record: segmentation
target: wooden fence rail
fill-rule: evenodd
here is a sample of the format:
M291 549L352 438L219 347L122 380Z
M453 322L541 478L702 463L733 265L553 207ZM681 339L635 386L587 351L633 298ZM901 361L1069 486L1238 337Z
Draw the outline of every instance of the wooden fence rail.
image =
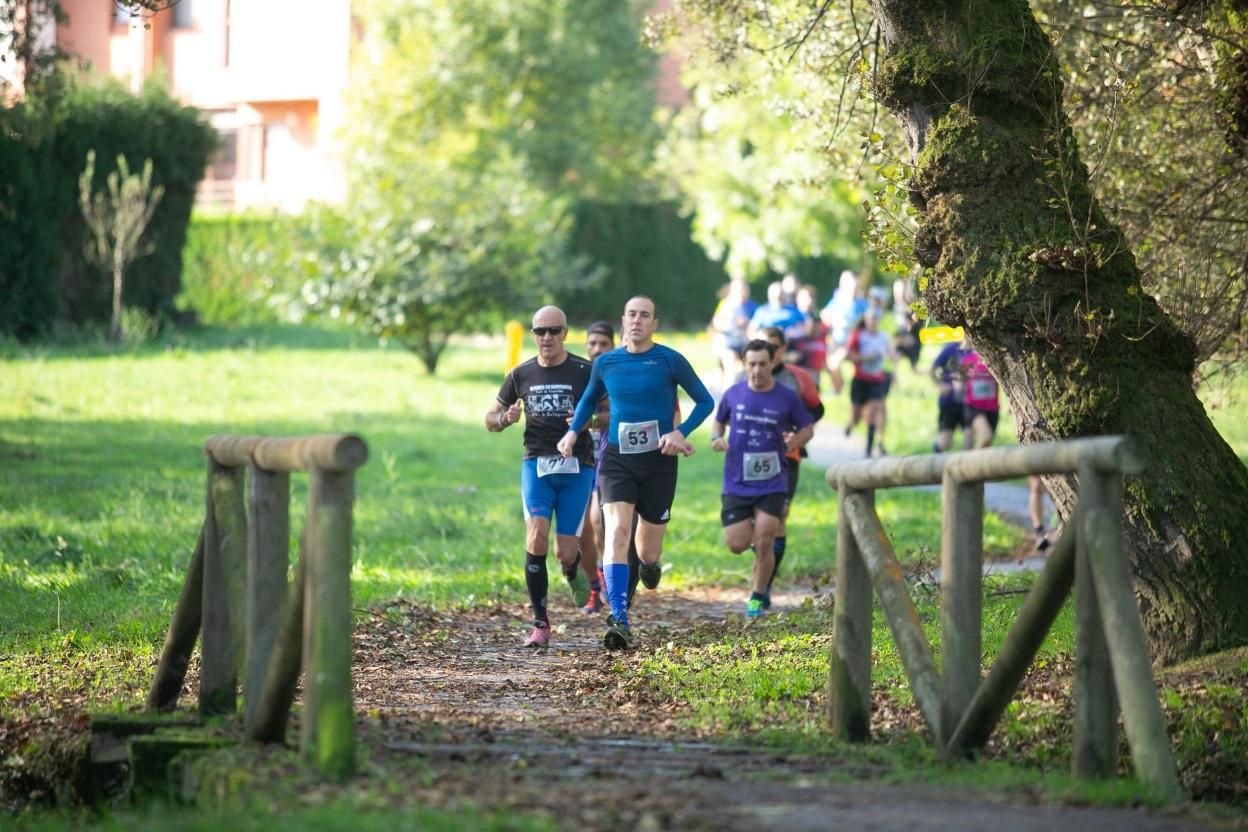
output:
M915 699L935 741L949 758L983 748L1072 589L1076 599L1076 666L1072 768L1077 778L1104 778L1115 774L1119 704L1136 771L1141 781L1171 800L1182 798L1122 545L1122 475L1141 472L1145 463L1138 445L1127 437L1100 437L1004 448L838 464L827 468L826 480L839 494L835 613L829 684L829 717L836 736L857 742L869 737L872 590L883 609ZM984 481L1041 474L1078 474L1080 500L985 678L981 680ZM876 489L940 483L942 488L940 672L909 596L898 561L874 508Z
M326 775L348 777L355 765L350 667L351 609L350 580L355 470L367 460L367 446L358 436L337 434L302 437L212 436L205 444L207 475L205 520L170 627L147 701L148 710L171 710L177 703L196 638L202 634L199 703L201 715L235 714L240 674L242 683L245 737L254 741L282 743L301 668L305 682L300 741L302 755ZM292 584L288 587L290 472L309 472L309 498L306 523Z

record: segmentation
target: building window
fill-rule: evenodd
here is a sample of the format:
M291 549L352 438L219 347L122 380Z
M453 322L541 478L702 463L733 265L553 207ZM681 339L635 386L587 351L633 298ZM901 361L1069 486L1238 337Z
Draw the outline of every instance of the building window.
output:
M171 23L174 28L188 28L194 26L193 7L192 0L179 0L171 7L172 15L172 19Z
M209 177L214 180L231 180L235 178L237 162L237 128L219 128L218 133L221 142L219 150L215 153L209 164Z

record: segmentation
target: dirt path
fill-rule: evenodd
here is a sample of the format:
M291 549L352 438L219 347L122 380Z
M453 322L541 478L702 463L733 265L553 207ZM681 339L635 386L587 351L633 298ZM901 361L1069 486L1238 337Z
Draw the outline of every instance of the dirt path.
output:
M526 611L520 604L444 613L402 604L358 629L355 668L357 709L373 716L365 731L375 766L386 772L417 759L428 763L428 775L409 786L426 802L444 806L467 800L479 805L545 812L569 828L587 830L829 830L1093 830L1099 832L1202 829L1181 816L1135 810L1043 805L1027 789L990 792L966 788L887 785L887 768L848 762L835 756L768 753L708 742L677 729L682 703L652 701L635 673L645 652L669 641L680 642L690 628L740 616L740 592L701 588L695 591L643 593L635 610L641 642L630 654L607 654L600 646L602 621L581 616L560 598L551 606L555 629L550 650L534 651L518 646L528 627ZM777 594L776 610L803 601L801 592Z

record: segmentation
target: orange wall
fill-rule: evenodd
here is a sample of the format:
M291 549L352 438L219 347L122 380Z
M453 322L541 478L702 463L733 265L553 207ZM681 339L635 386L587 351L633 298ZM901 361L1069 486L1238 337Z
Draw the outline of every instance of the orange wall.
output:
M111 72L111 43L114 31L125 33L125 27L113 24L113 4L107 0L62 0L62 5L68 17L68 22L57 27L57 44L64 50L87 62L97 71Z

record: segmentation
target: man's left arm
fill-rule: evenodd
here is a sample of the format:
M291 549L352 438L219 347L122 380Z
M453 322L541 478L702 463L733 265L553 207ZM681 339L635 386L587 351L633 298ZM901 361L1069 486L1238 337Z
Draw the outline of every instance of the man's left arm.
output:
M713 397L698 377L686 359L678 353L674 353L674 371L675 381L693 400L695 407L677 429L684 437L688 437L714 410L714 401Z
M799 449L806 445L813 437L814 429L814 421L805 404L799 400L793 403L789 416L792 426L795 430L785 435L785 447L790 451Z

